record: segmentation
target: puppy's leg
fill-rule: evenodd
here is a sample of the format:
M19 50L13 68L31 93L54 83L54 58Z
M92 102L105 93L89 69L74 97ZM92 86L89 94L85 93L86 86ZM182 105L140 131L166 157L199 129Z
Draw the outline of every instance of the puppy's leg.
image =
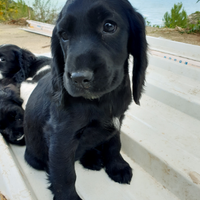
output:
M38 170L47 170L47 167L45 163L41 161L37 158L32 155L27 149L28 148L26 148L24 157L27 163L33 167L34 168Z
M65 138L61 138L59 139L55 137L52 137L51 139L49 151L49 179L51 183L51 185L49 188L55 196L54 195L54 200L81 200L76 191L75 186L76 176L74 166L75 156L75 152L78 145L78 141L66 140Z
M114 127L110 127L108 130L104 129L98 121L93 121L81 134L80 138L80 142L76 153L76 159L79 159L81 164L86 168L94 170L99 170L103 167L102 151L102 147L101 143L104 143L105 140L109 140L111 138L116 134L116 130Z
M102 154L101 150L97 148L92 149L85 152L85 154L81 157L80 162L84 167L92 170L97 170L97 171L101 170L102 167L103 169L103 165Z
M130 184L130 183L132 176L132 170L128 163L124 160L120 154L121 145L119 132L116 135L112 137L109 141L104 144L103 155L104 159L104 163L106 172L110 178L116 182L122 183L125 184Z

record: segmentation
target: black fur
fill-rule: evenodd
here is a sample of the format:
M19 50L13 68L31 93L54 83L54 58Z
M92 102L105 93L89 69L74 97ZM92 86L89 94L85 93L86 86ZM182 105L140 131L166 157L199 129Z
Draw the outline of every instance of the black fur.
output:
M34 83L39 81L42 77L51 70L42 71L41 73L37 73L41 68L51 63L51 58L43 56L38 56L37 58L34 54L27 50L21 48L15 45L9 44L7 45L0 45L0 74L1 78L0 79L0 131L6 140L7 142L18 145L25 145L25 140L23 137L24 133L23 128L23 120L24 110L22 107L23 100L20 96L20 89L21 83L25 81L25 80L31 76L32 80L28 82ZM28 96L24 97L28 99Z
M14 82L10 80L5 80L0 82L0 132L4 137L6 141L12 144L23 145L25 145L25 141L23 135L24 135L23 126L23 121L24 111L22 107L23 100L20 97L20 86Z
M2 78L9 78L16 82L17 83L21 83L27 79L27 78L32 77L36 74L39 69L46 65L49 65L52 59L45 56L35 56L33 53L26 49L21 48L15 45L9 44L6 45L1 45L0 48L0 60L1 58L0 65L0 72L2 76Z
M75 183L76 177L74 167L75 160L79 160L84 167L95 170L100 170L103 166L111 179L117 182L126 184L130 183L132 176L132 170L129 165L120 154L121 145L120 138L120 129L125 112L131 102L131 92L128 68L128 61L129 55L134 55L133 78L133 94L134 100L138 105L145 79L145 72L147 65L147 44L145 34L145 30L144 19L139 13L135 11L127 0L68 0L60 14L53 32L52 41L52 53L53 57L52 72L44 77L39 83L29 99L25 113L25 122L24 126L26 145L25 158L28 163L33 167L40 170L46 170L49 174L49 179L51 184L50 188L54 195L54 199L59 200L78 200L82 199L77 195L75 188Z

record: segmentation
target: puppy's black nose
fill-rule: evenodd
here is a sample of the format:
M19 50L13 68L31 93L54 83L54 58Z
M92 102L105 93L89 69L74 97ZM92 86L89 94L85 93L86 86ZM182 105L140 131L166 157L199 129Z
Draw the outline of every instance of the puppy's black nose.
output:
M80 87L89 88L90 86L90 81L91 81L93 77L93 73L90 71L84 71L80 72L75 72L71 73L70 79L71 78L74 84Z

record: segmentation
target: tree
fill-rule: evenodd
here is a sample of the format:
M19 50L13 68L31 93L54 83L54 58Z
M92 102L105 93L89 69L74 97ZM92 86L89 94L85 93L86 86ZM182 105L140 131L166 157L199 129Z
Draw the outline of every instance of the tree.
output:
M33 6L32 7L34 11L34 13L31 17L31 19L36 20L34 21L39 21L47 23L55 23L55 21L57 18L58 13L59 9L56 5L57 2L50 0L34 0ZM53 1L53 5L52 3Z
M13 17L12 16L18 12L17 9L17 8L14 2L11 1L11 2L7 0L1 0L0 3L0 21L4 21L9 20Z
M164 15L164 19L163 19L165 26L171 28L175 28L177 26L184 28L187 26L187 14L185 10L183 9L182 8L182 3L177 3L179 4L174 4L174 6L171 10L171 14L167 12ZM182 9L182 11L180 10Z

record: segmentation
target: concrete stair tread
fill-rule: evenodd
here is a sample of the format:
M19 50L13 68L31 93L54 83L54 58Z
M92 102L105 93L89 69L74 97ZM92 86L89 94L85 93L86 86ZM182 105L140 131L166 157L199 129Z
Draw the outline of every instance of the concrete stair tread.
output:
M200 104L200 83L187 77L180 75L174 74L174 73L164 69L150 65L148 68L147 81L147 83L151 83L156 85L158 87L162 87L160 88L169 90L174 93L188 99L189 101L193 101L199 104Z
M153 36L147 36L147 40L150 48L157 49L155 50L161 51L172 54L175 54L179 56L188 58L200 61L200 47L196 45L193 45L180 42L173 41L168 39L152 37Z
M146 172L138 165L124 154L122 155L125 159L131 166L134 169L133 174L133 178L130 185L125 185L116 183L110 179L107 175L104 170L98 171L93 171L85 169L77 161L75 165L76 169L77 177L76 187L79 194L84 200L122 200L152 200L156 199L161 200L178 200L178 198L171 193ZM43 200L52 198L51 192L47 189L48 183L45 173L40 171L35 170L28 166L25 162L23 158L25 147L19 147L10 145L10 146L19 170L20 168L20 173L25 181L34 199Z
M146 81L145 94L161 102L178 110L199 120L200 120L200 82L198 82L198 81L183 75L179 75L173 72L161 67L157 67L159 66L159 62L158 61L157 65L155 61L154 65L150 64L147 74ZM177 64L171 61L169 64L171 64L171 68L176 67Z
M177 145L185 151L189 152L200 159L200 121L167 105L160 102L144 94L141 100L141 106L138 106L133 103L130 108L126 114L126 117L129 117L136 125L134 128L135 130L138 122L141 124L138 128L138 131L140 131L141 126L146 126L150 130L156 135L167 138L170 141ZM147 134L149 132L147 129Z
M179 76L182 76L187 77L193 80L195 80L200 83L200 67L196 66L190 66L178 63L168 59L152 55L149 55L149 66L156 66L162 69L164 69L174 73L175 74Z
M123 134L127 135L131 140L130 142L136 142L141 145L142 145L154 154L160 159L165 160L169 164L171 164L176 167L183 170L187 169L189 170L193 170L200 174L200 161L199 152L198 142L193 144L196 140L194 139L191 146L191 141L188 140L188 145L183 143L183 141L187 141L187 139L183 139L177 140L173 139L173 137L178 138L178 136L173 136L172 133L167 131L167 126L172 125L169 123L162 123L163 127L164 133L153 126L151 121L146 119L144 122L142 118L136 114L135 117L133 112L131 115L130 110L127 114L123 124L122 129ZM150 113L146 112L142 114L144 114L150 118L153 118L153 115L148 115ZM157 125L161 122L158 118ZM176 134L176 128L175 128L173 133ZM195 151L196 148L197 154ZM188 131L188 135L190 134Z

